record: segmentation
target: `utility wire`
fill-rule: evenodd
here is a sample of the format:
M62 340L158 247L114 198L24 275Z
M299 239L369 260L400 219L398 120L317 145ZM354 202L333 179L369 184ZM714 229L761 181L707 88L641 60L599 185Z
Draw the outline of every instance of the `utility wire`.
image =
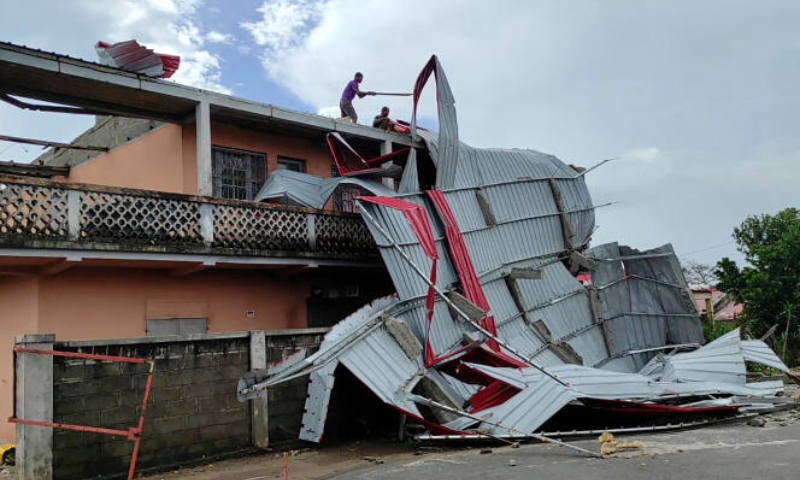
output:
M735 242L734 240L730 240L730 241L707 247L697 250L680 255L681 256L689 256L694 254L699 253L718 248L731 244Z

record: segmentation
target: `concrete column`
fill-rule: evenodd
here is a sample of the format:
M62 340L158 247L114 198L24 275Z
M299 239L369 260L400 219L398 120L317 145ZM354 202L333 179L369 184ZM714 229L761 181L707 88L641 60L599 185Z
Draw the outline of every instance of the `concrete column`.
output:
M15 417L49 422L53 422L53 357L49 355L22 353L16 353L16 401ZM53 476L53 428L16 424L16 461L19 480L51 480ZM21 347L52 350L55 339L55 334L34 334L16 336L16 344Z
M205 196L211 196L213 192L212 183L211 137L210 104L204 100L197 105L195 113L196 121L197 161L198 189L198 195Z
M382 142L380 151L381 155L385 155L390 153L393 151L393 147L391 141L386 141ZM391 178L383 178L383 184L390 188L395 189L395 179ZM394 165L393 162L388 162L383 164L383 168L388 168Z
M200 217L200 228L203 241L207 246L211 246L214 241L214 229L213 206L214 205L205 203L200 205L199 209Z
M81 228L80 223L80 192L76 190L68 190L67 193L68 207L67 211L68 227L68 231L69 239L75 241L79 241Z
M251 436L253 444L256 448L266 449L269 445L268 401L268 395L267 390L262 390L260 396L251 401L252 408L251 409L252 420L251 425ZM259 370L267 368L267 362L266 339L264 331L250 331L250 366L251 370Z

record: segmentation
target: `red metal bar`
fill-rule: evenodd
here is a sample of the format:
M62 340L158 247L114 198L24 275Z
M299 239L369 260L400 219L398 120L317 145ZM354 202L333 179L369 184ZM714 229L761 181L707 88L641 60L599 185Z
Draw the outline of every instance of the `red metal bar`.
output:
M53 428L119 436L123 436L134 443L128 475L128 480L134 480L135 470L144 422L144 417L152 384L155 362L137 358L118 356L91 354L27 348L16 346L12 349L16 353L24 353L48 355L71 358L138 364L150 363L150 366L143 399L143 403L137 427L131 427L127 431L88 426L57 423L11 417L8 422L14 423ZM16 373L16 355L14 355L15 369ZM16 393L14 396L16 401Z
M136 358L117 356L90 354L71 352L48 350L34 349L16 346L14 348L14 352L23 353L42 354L49 355L72 358L89 359L94 360L120 362L135 364L140 364L147 363L147 360Z
M133 450L129 469L128 480L133 480L135 472L135 468L140 444L144 421L144 418L152 382L154 370L154 361L151 361L143 399L143 402L138 425L134 442Z
M9 423L14 423L53 428L103 434L130 437L132 436L135 429L132 428L128 430L119 430L71 424L63 424L27 419L23 419L12 417L8 419Z

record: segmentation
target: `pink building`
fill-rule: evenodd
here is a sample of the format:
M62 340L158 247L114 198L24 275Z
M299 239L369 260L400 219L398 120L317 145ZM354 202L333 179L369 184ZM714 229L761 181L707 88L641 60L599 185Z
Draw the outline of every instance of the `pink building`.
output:
M72 145L102 147L98 149L55 148L38 159L36 167L0 166L0 352L0 382L7 388L0 398L0 419L12 416L12 349L16 334L54 332L60 341L264 329L291 329L331 325L369 299L393 291L366 227L347 201L358 191L339 191L323 210L254 202L254 196L274 170L289 169L330 177L333 165L325 139L327 132L339 132L367 158L413 144L409 137L158 80L51 53L0 43L0 91L13 95L17 106L25 108L38 99L76 107L75 113L98 115L96 125L76 139ZM0 440L13 440L14 428L2 422Z

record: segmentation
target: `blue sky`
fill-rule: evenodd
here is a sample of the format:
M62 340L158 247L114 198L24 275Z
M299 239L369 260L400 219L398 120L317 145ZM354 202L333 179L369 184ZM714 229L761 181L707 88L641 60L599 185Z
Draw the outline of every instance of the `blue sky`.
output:
M96 40L118 41L134 38L162 52L181 54L183 61L175 81L300 110L328 114L336 113L341 88L357 69L365 72L365 89L408 92L425 60L434 52L442 61L455 96L461 140L475 146L535 149L556 155L570 163L589 166L604 158L620 158L588 175L587 180L595 202L622 201L597 213L597 243L615 240L645 249L671 241L680 255L710 264L724 255L741 258L731 241L732 229L748 215L769 213L800 204L800 28L800 3L795 0L662 0L495 0L402 0L269 0L225 2L218 0L61 0L0 1L0 39L94 60ZM0 132L67 142L91 125L93 120L64 115L28 113L0 104ZM408 118L411 103L405 98L368 98L355 102L362 119L387 103L397 118ZM41 151L7 146L0 142L0 160L30 161ZM427 90L420 112L430 121L436 116L432 89Z
M205 3L205 8L198 11L198 23L203 30L215 31L233 37L229 43L208 44L208 50L221 58L224 78L231 80L226 83L233 91L236 96L299 110L316 112L315 108L270 79L261 66L259 56L261 52L245 34L240 24L244 22L257 20L259 13L255 10L264 2L251 0L232 1L212 0Z

